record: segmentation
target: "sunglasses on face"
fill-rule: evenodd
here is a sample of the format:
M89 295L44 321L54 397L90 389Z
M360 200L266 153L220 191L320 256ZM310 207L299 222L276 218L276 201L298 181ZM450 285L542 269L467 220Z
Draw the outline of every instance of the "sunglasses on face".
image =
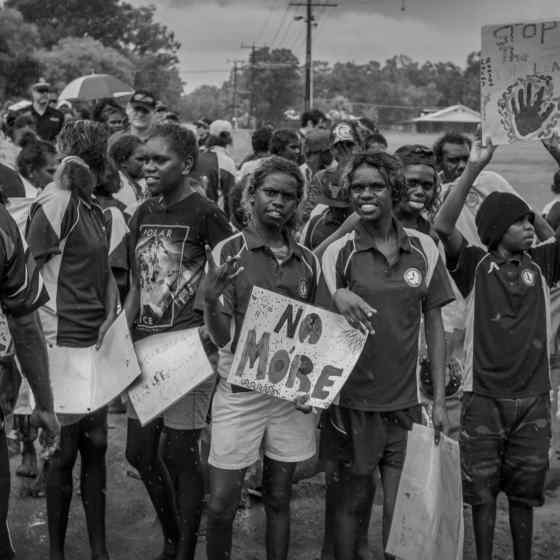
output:
M147 107L135 105L137 106L132 106L133 111L137 113L148 114L150 111L146 108Z
M49 89L47 88L39 88L35 89L35 91L40 94L47 94L49 93Z

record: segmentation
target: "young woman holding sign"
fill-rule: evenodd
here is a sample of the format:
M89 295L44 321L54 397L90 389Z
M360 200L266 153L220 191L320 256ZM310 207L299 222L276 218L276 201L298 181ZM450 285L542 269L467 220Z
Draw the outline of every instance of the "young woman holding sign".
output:
M152 197L140 205L130 222L131 249L133 253L133 277L125 308L135 340L163 332L199 328L203 325L203 316L197 304L196 297L206 264L205 245L214 246L232 233L224 213L212 202L193 190L188 176L196 161L198 150L196 138L191 131L175 124L163 124L155 127L145 145L144 154L144 176ZM190 560L194 558L204 487L198 448L200 431L205 425L215 378L210 378L185 396L143 428L133 414L128 423L127 456L130 463L137 468L149 494L163 528L165 544L160 560ZM173 500L179 512L177 520Z
M232 524L240 498L245 470L257 460L262 444L264 448L263 495L267 520L266 545L268 559L283 560L287 558L289 542L291 483L296 463L312 457L315 451L315 420L308 407L302 411L293 403L231 385L226 381L253 286L258 286L307 303L313 303L320 274L319 263L312 253L294 240L296 210L303 195L304 180L296 165L288 160L273 156L261 164L247 185L244 195L250 217L248 227L219 244L211 254L208 250L208 271L205 283L205 322L214 341L220 348L219 370L220 380L213 402L210 462L210 498L208 506L207 555L209 560L230 559L232 540Z
M53 182L44 189L31 209L27 233L27 241L43 277L50 299L41 309L41 319L47 342L68 348L100 347L106 332L116 317L117 287L109 264L109 248L103 212L92 196L95 183L104 174L107 143L107 133L102 125L91 121L79 120L65 124L58 138L58 150L65 156ZM107 406L96 411L80 416L60 415L62 425L60 449L49 463L47 475L47 507L50 547L50 560L64 560L64 544L72 493L72 472L79 450L81 458L81 493L85 511L92 556L95 560L108 560L105 538L105 515L107 427Z

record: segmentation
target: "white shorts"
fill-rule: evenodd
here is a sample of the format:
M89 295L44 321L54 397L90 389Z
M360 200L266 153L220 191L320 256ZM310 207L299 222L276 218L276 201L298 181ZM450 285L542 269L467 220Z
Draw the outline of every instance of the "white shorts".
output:
M181 430L190 430L201 429L207 425L207 419L210 405L215 384L215 377L213 374L209 379L200 384L163 412L163 416L164 426L172 429Z
M231 392L231 385L221 378L212 404L211 444L209 463L215 467L228 470L237 470L247 468L259 459L261 444L265 456L273 460L292 463L307 460L315 454L316 443L315 438L315 414L305 414L296 409L294 403L255 392Z

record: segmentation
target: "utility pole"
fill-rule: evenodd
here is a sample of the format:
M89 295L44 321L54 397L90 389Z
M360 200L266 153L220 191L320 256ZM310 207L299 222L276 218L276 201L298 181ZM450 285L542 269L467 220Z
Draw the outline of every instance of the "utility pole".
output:
M266 47L266 45L257 46L254 42L249 45L242 43L241 46L242 49L247 49L251 50L249 62L251 69L251 79L250 77L251 85L250 99L249 114L249 121L250 123L255 111L255 74L256 76L255 54L257 49Z
M292 2L288 5L295 7L306 7L306 15L305 19L300 16L294 19L299 20L304 19L306 24L306 52L305 75L305 91L304 110L307 111L311 109L313 98L313 80L312 57L312 33L314 21L313 8L316 7L323 7L327 8L339 6L335 3L314 3L313 0L306 0L306 2Z
M237 116L237 111L238 89L238 64L244 64L244 60L228 60L228 62L233 63L233 83L232 106L232 120L235 120Z

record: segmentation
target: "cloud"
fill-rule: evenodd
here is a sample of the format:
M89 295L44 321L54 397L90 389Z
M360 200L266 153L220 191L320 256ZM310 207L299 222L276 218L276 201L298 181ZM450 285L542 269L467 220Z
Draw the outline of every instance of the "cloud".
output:
M560 18L560 4L555 0L405 0L406 10L401 12L402 0L338 0L339 7L330 9L319 8L315 10L318 26L314 33L314 58L331 62L353 60L358 63L373 60L383 61L395 54L406 54L417 60L450 60L458 64L464 64L468 53L480 48L480 28L485 24L547 18ZM179 55L181 74L189 90L203 83L220 84L228 77L229 60L247 58L249 52L240 48L242 43L272 44L272 48L283 47L291 48L303 62L305 24L293 20L293 16L303 14L302 9L286 8L290 0L157 0L156 18L173 30L182 45ZM154 0L128 0L136 6L149 3Z

